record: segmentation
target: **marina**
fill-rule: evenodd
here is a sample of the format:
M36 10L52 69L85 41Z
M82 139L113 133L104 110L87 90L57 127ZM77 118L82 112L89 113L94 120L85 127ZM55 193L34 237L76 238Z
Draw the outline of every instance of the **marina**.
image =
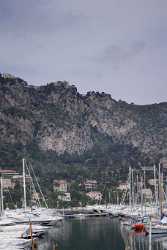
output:
M143 249L155 250L154 245L157 244L156 250L161 249L165 249L166 244L165 237L167 238L167 211L163 179L163 174L160 164L157 172L154 167L153 193L152 200L148 201L143 193L143 186L146 187L146 174L142 172L140 174L133 169L129 169L128 181L129 185L127 190L122 195L121 203L111 204L112 203L87 205L80 207L76 207L49 209L47 203L32 167L30 168L24 158L22 164L23 174L22 172L23 194L23 207L15 209L4 208L5 206L4 202L3 177L1 175L1 207L0 230L0 238L2 242L0 249L40 249L49 242L51 236L52 242L59 249L82 249L83 246L87 249L101 249L105 250L110 249L125 249L138 250L142 244ZM75 238L78 233L76 227L82 232L82 228L88 225L91 226L86 236L91 247L83 244L77 248L77 239L75 243L75 248L67 248L63 240L65 236L70 240L70 235ZM26 171L28 171L28 176L31 180L30 184L35 191L38 187L41 198L38 197L36 207L29 207L27 203L27 196ZM91 230L95 235L95 245L101 242L100 248L93 248L94 241L90 243ZM107 230L107 239L101 239L101 235L105 234L105 230ZM70 232L65 231L71 227ZM117 234L114 238L113 242L113 234ZM41 206L41 201L45 205ZM34 176L35 182L33 180L32 176ZM108 242L105 247L106 240ZM64 232L62 236L62 229Z
M29 0L0 0L0 33L1 37L0 50L0 193L0 250L167 250L167 100L166 96L167 86L167 0L144 0L136 1L106 0L102 1L76 0L69 1L61 0Z
M1 226L0 237L2 244L0 245L0 249L31 249L32 239L35 239L38 245L38 249L43 249L43 246L49 244L51 238L51 242L58 245L60 249L71 249L64 245L64 238L68 238L72 234L76 234L72 237L77 237L77 232L75 227L88 225L90 226L89 233L92 230L95 234L91 233L89 237L95 237L96 241L102 240L100 235L98 240L98 234L105 234L105 230L107 230L108 237L111 241L112 247L109 245L105 248L105 242L103 239L104 248L102 249L126 249L126 244L133 244L128 242L133 240L137 246L139 243L143 244L144 249L148 249L149 233L146 235L139 232L135 233L132 229L132 224L139 219L141 212L139 207L134 208L133 214L131 214L131 210L129 206L108 205L108 208L104 205L97 205L95 206L91 206L69 209L61 209L57 210L53 209L45 209L41 210L41 214L43 214L43 221L41 215L39 219L35 220L31 214L31 218L32 234L30 231L30 224L25 221L16 220L11 224ZM167 237L167 226L164 224L155 228L162 231L159 233L155 233L154 223L152 223L152 238L153 250L156 243L159 248L157 249L165 249L166 242L164 237ZM145 217L155 215L155 208L151 207L147 207ZM122 243L112 242L113 236L113 230L116 235L115 238L121 238ZM15 219L17 214L21 213L21 211L8 211L6 217L7 219L9 214L15 214ZM141 249L137 247L130 246L130 250ZM46 249L51 249L49 245L48 245ZM77 240L76 242L75 249L77 249ZM95 248L85 248L93 250ZM49 219L46 221L47 215ZM163 233L162 230L162 225L163 227ZM96 234L97 229L97 236Z

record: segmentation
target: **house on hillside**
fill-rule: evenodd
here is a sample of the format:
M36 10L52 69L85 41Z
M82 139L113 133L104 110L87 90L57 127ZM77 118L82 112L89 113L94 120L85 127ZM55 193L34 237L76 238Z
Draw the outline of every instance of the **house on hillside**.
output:
M70 202L71 200L71 194L68 192L58 195L58 200L66 202Z
M129 188L129 184L126 182L122 183L120 183L118 187L116 188L121 191L128 190Z
M22 186L23 184L23 176L18 174L19 175L13 175L12 177L12 181L15 185L18 184ZM32 179L31 176L27 175L26 174L25 179L26 184L31 184L32 183Z
M146 189L142 189L142 192L144 200L151 202L149 201L151 201L153 197L152 192L152 190L148 188L144 188Z
M15 183L13 181L13 176L18 174L17 173L15 170L7 169L0 169L0 176L2 176L2 179L3 189L14 189L15 185Z
M84 183L84 187L86 191L90 191L98 189L97 188L97 181L95 180L86 180Z
M85 194L91 199L97 201L101 201L102 199L102 193L97 191L92 191Z
M53 189L54 191L67 193L68 187L67 181L65 180L54 180L53 183Z

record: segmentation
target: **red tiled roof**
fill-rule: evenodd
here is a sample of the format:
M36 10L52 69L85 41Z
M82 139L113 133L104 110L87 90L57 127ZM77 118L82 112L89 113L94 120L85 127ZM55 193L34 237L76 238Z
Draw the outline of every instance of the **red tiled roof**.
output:
M68 182L65 180L54 180L54 184L66 184Z

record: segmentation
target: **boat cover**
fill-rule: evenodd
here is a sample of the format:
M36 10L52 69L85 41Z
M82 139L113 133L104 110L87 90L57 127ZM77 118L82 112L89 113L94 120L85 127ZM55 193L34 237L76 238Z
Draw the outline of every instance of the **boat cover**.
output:
M163 224L167 224L167 217L165 215L161 220L160 222Z

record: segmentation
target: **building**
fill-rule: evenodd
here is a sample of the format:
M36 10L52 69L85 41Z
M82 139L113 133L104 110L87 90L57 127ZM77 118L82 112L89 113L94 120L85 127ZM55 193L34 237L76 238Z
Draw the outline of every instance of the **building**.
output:
M102 199L102 193L97 191L92 191L85 194L91 199L97 201L101 201Z
M4 78L11 79L17 78L15 76L8 73L0 73L0 76Z
M86 180L84 183L84 187L86 191L90 191L98 189L97 188L97 181L95 180Z
M15 185L12 181L12 179L10 178L3 178L2 183L3 183L2 187L3 185L3 189L14 189Z
M18 174L19 175L13 175L12 177L12 181L15 185L16 187L16 184L23 185L23 176ZM31 184L32 183L32 179L31 176L27 175L26 174L25 179L26 184Z
M32 195L32 200L36 200L34 201L39 200L40 200L40 194L37 192L33 192Z
M149 179L148 182L149 185L154 186L155 186L155 183L157 185L158 184L158 180L156 179Z
M8 169L0 169L0 176L2 176L2 179L3 189L14 189L15 185L13 181L12 180L13 176L17 174L18 173L14 170Z
M71 200L71 194L69 192L65 192L67 193L64 193L60 195L58 195L58 200L66 202L70 202Z
M142 190L143 198L146 200L150 201L150 199L151 201L153 197L151 189L147 188L143 189Z
M67 181L65 180L54 180L53 185L53 189L54 191L67 193L68 188Z
M0 176L2 176L3 189L5 190L6 189L14 189L17 184L21 184L19 185L23 186L23 175L18 174L15 170L7 169L0 169ZM32 179L31 176L27 175L26 174L25 179L26 184L30 184L32 183Z
M127 183L120 183L117 189L121 191L128 190L129 188L129 184Z

